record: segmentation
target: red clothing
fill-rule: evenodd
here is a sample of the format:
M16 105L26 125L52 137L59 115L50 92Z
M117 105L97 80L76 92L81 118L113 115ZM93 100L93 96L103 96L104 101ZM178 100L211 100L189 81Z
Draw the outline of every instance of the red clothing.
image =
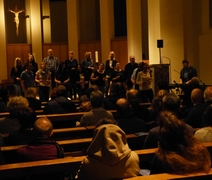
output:
M43 144L45 145L29 146L24 146L18 149L17 152L21 157L25 161L30 161L43 160L54 159L58 158L58 155L56 146L53 144Z

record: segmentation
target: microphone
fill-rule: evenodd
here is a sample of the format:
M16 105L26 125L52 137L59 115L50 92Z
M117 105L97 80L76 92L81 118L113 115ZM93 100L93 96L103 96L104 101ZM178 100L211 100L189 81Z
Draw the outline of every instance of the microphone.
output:
M181 73L175 69L173 70L179 74Z
M173 82L178 86L180 85L174 80Z
M200 82L204 85L205 85L204 81L200 80Z

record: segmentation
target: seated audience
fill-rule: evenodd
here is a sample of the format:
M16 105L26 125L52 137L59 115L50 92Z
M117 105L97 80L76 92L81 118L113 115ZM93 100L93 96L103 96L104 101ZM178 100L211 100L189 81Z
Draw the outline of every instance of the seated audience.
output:
M161 116L159 134L159 140L158 149L155 156L153 160L151 173L164 173L164 172L168 173L183 174L203 171L207 173L211 169L211 164L210 155L206 147L195 138L194 138L192 134L188 132L185 123L177 118L172 112L165 111L160 114Z
M61 114L66 113L75 112L77 111L75 105L71 100L67 99L66 94L66 90L65 86L61 85L60 84L57 88L56 93L56 98L47 102L46 106L45 104L44 113L47 114Z
M88 112L83 115L80 121L80 126L83 126L96 125L99 120L103 118L107 118L114 119L114 118L111 112L108 111L103 108L103 103L104 97L101 91L97 90L95 91L93 91L90 96L90 102L92 106L93 107L91 111Z
M63 158L64 156L62 148L54 141L50 140L50 138L53 132L52 133L53 128L52 124L48 118L39 118L39 119L35 121L32 131L32 133L35 138L30 141L27 145L28 146L24 146L18 149L17 152L22 161L28 161L45 160L50 159Z
M139 159L137 154L129 149L127 142L126 135L117 125L113 124L107 124L109 123L103 124L99 123L99 126L95 129L93 139L90 145L87 150L87 157L83 161L79 170L77 179L81 180L88 179L97 180L120 179L132 177L137 176L139 173L140 168L139 167ZM101 122L105 122L105 120Z
M208 107L204 113L202 118L203 120L203 126L205 127L201 128L195 132L194 136L199 140L202 142L212 142L212 104L208 106Z
M143 120L136 117L131 107L130 106L129 102L125 99L124 98L120 98L116 103L117 109L117 113L115 117L116 121L118 122L118 126L127 134L141 132L146 132L146 124Z
M170 93L163 97L162 102L163 106L163 110L169 111L173 113L177 117L179 117L180 101L180 97L173 93ZM148 148L156 148L158 145L159 135L159 131L160 127L159 126L155 126L157 127L152 128L149 132L145 140L143 148L147 149ZM187 124L185 125L189 133L193 135L194 134L194 130L193 129L190 125Z
M120 98L119 93L119 88L120 88L118 84L119 83L112 83L110 86L110 95L108 95L107 99L108 99L115 105L117 100Z
M82 112L87 112L91 110L92 108L90 101L86 95L82 95L79 100L79 111Z
M5 103L3 102L1 98L0 99L0 112L7 112L7 108Z
M203 127L202 117L204 112L207 108L212 102L212 86L207 88L206 89L204 93L204 97L205 101L206 102L202 103L202 91L199 89L194 89L191 94L191 98L194 105L189 111L186 117L185 118L185 122L190 125L194 128L198 128Z
M35 110L37 110L41 109L41 101L37 99L36 100L37 91L36 93L36 89L35 87L31 87L27 89L25 95L25 96L27 99L29 103L29 107Z
M2 82L0 90L0 99L5 103L6 107L9 100L9 92L6 86L6 85L7 84Z
M29 103L28 103L27 99L21 96L16 96L18 97L11 98L9 102L8 101L8 106L9 116L2 118L0 118L0 133L11 133L19 130L21 126L19 122L18 123L18 118L20 115L21 110L22 110L28 107Z
M149 111L146 107L140 106L140 100L139 102L140 96L140 95L139 91L134 89L130 89L126 94L126 98L128 101L136 117L141 119L147 122L148 121L149 121L150 116Z
M21 126L19 130L14 132L10 133L8 139L8 144L10 145L14 145L27 144L33 137L32 133L31 132L31 128L32 128L34 123L36 120L36 114L34 110L28 107L27 108L23 108L20 112L20 114L18 118L18 122L19 122Z

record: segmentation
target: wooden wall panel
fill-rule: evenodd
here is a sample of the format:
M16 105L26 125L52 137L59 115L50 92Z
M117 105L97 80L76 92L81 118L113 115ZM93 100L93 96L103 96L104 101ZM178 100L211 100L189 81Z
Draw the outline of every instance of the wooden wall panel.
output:
M68 44L62 43L63 44L58 43L56 44L43 44L43 58L47 56L48 55L47 53L48 49L52 49L53 51L53 55L57 57L59 62L65 61L68 57Z
M7 79L6 82L11 83L14 81L10 78L10 73L12 68L14 65L14 61L16 57L20 57L22 60L23 64L27 62L28 58L28 53L32 52L31 51L31 45L29 44L7 44L7 73L8 71L7 75Z
M127 42L127 38L123 37L125 38L120 38L112 39L111 42L111 51L114 51L115 55L117 61L120 62L121 69L124 69L125 66L128 62L128 51Z
M101 53L101 42L99 41L94 41L90 42L80 42L79 45L79 57L78 62L79 60L80 64L85 57L85 53L88 51L90 51L92 54L92 58L95 62L95 51L98 51L98 58L99 62L102 62Z

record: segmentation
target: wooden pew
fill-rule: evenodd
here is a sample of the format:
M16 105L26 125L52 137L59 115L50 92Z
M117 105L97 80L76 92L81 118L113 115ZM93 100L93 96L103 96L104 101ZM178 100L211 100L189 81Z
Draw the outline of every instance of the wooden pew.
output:
M56 172L65 173L69 172L72 170L76 171L79 167L80 163L85 157L86 156L80 156L76 157L69 157L60 159L48 160L44 160L31 162L17 163L10 164L0 165L0 176L2 180L4 180L4 178L15 178L22 177L24 180L27 176L29 180L31 176L38 175L42 175L48 173L53 173L51 172L58 173ZM126 180L136 180L149 179L153 180L158 179L156 180L173 179L206 179L211 179L212 175L212 168L208 174L204 173L195 173L183 175L177 175L164 173L162 174L158 174L147 176L141 176L130 178L126 178ZM155 149L148 149L135 151L138 155L141 161L151 160L157 148L153 148ZM205 143L206 147L212 147L212 143Z
M197 180L202 179L211 179L212 177L212 167L208 173L203 172L199 172L193 173L182 175L173 174L165 173L157 174L146 176L140 176L129 178L124 179L126 180L168 180L173 179L171 180L178 179L189 180L193 179Z

